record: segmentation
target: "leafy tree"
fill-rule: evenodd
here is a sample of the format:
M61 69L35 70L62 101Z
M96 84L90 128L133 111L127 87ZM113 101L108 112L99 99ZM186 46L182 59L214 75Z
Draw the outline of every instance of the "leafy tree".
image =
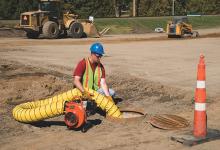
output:
M16 18L17 2L13 0L1 0L0 3L0 16L1 14L0 18L7 19L16 19Z
M139 16L159 16L170 15L171 10L170 1L171 0L140 0L138 6L138 12Z
M36 9L37 7L37 0L1 0L0 3L0 14L1 14L0 18L7 19L18 19L20 15L20 13L27 11Z
M120 16L120 11L125 9L124 7L130 6L130 13L132 16L132 4L133 0L63 0L63 5L65 9L69 9L77 14L82 18L86 18L91 15L97 17L111 17ZM185 15L190 13L205 14L220 14L220 0L175 0L175 15ZM0 19L19 19L20 13L27 11L33 10L37 10L37 4L38 0L0 0ZM136 0L137 4L137 16L163 16L172 15L172 0Z
M87 0L75 0L72 2L72 6L71 10L83 18L90 16L101 17L110 17L114 16L114 1L110 0L91 0L93 1Z

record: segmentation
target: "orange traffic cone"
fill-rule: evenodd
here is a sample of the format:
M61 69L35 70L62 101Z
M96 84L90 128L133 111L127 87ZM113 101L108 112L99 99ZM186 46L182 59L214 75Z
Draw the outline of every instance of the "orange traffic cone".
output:
M197 80L197 85L195 93L195 101L194 120L194 126L193 135L192 132L181 135L173 136L170 138L173 140L181 143L188 146L192 146L215 140L220 139L220 130L212 129L209 128L207 132L207 124L206 105L206 96L205 81L206 77L205 72L205 65L204 56L202 55L200 55L200 60L198 65Z
M206 137L207 132L206 107L206 96L205 81L206 77L205 72L205 65L204 56L202 55L200 55L200 60L198 65L197 80L197 87L195 93L195 102L194 119L194 128L193 133L195 137Z

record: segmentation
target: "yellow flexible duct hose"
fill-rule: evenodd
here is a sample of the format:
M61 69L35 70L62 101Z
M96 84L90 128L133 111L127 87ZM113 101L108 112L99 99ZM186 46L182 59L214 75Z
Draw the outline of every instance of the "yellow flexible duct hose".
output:
M71 101L78 98L82 95L80 91L77 88L70 90L62 94L60 94L48 99L31 102L24 103L16 106L13 110L13 117L18 121L27 123L32 122L43 120L45 119L54 117L60 115L64 113L64 105L66 101ZM106 111L108 116L116 117L117 118L121 118L121 113L117 106L112 102L110 101L104 96L93 90L89 89L87 90L92 94L93 94L92 98L102 110Z
M107 115L113 117L117 118L121 118L122 117L121 113L119 109L114 103L115 102L113 102L109 100L103 95L91 89L87 89L88 92L92 94L93 94L93 100L95 100L95 103L96 101L98 108L99 106L102 110L106 111Z

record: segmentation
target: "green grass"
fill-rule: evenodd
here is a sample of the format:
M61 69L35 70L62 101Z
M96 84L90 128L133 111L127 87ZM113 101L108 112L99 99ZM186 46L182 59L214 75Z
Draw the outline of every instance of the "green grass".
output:
M106 27L109 27L110 29L108 33L111 34L119 34L138 33L144 33L153 32L156 27L161 27L165 29L166 29L166 27L167 21L171 20L172 17L138 17L136 18L95 18L95 24L99 31ZM203 16L199 17L189 17L189 20L193 26L193 29L211 28L220 27L220 16ZM0 20L0 27L4 26L8 27L12 27L20 21L17 20Z
M105 27L110 27L111 29L109 32L109 33L114 34L133 33L144 33L153 32L156 27L160 27L164 28L165 31L166 29L166 25L168 21L172 19L172 17L141 17L139 18L107 18L103 19L99 18L95 19L95 21L96 25L99 30L103 29ZM189 20L193 27L193 29L197 29L210 28L220 27L220 16L201 16L199 17L188 17Z
M200 17L189 17L189 21L190 21L194 29L197 29L210 28L220 27L220 16L202 16Z
M100 19L102 18L95 19L95 22L98 29L99 30L103 29L105 27L110 27L111 29L109 32L113 34L134 33L145 33L155 31L153 30L157 27L161 27L165 28L166 26L167 21L171 18L169 17L161 17L155 18L157 17L152 17L148 18L146 17L144 18L112 18Z

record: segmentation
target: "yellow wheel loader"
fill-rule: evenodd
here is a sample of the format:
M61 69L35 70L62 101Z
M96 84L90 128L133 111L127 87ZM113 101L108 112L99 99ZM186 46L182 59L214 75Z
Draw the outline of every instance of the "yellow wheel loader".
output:
M73 38L92 37L100 37L104 34L109 30L109 28L105 28L101 33L98 32L93 22L93 20L89 20L84 22L79 22L77 19L78 15L73 14L68 12L64 13L61 6L62 4L61 0L39 0L38 11L35 11L25 12L20 15L20 24L15 27L17 29L23 30L26 32L26 36L29 38L34 39L38 38L40 34L44 34L43 35L44 38L55 39L63 35L64 36L68 36Z
M181 38L185 36L186 35L188 35L192 37L198 37L199 35L200 34L196 31L193 31L192 29L192 25L189 23L188 18L184 16L185 17L174 17L173 20L168 22L167 26L167 30L168 38L178 37Z

